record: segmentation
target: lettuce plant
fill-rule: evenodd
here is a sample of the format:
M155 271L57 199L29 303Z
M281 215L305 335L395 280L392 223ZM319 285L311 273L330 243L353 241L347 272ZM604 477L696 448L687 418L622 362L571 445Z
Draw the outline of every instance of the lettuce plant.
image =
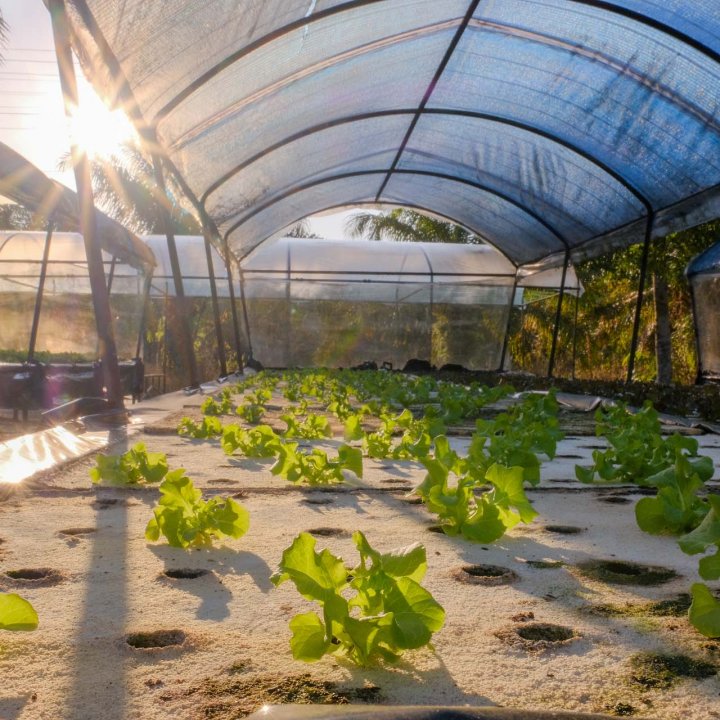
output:
M343 470L347 470L362 478L363 471L361 451L348 445L341 445L338 449L338 456L334 460L329 459L326 452L316 448L307 453L298 450L298 443L281 443L277 448L278 459L271 469L272 475L278 475L294 483L304 482L310 485L324 485L344 482Z
M282 443L281 439L269 425L258 425L248 429L233 424L225 426L221 440L221 446L224 452L229 455L239 452L247 457L254 458L266 458L273 457L278 454L278 448Z
M425 547L417 544L382 554L370 546L365 536L359 531L354 533L353 539L360 554L360 563L354 568L346 567L343 560L326 549L319 553L315 549L315 540L309 533L301 533L283 553L279 569L270 579L277 586L288 580L293 582L301 596L321 605L321 614L310 612L297 615L289 622L292 633L290 644L294 659L310 662L319 660L326 654L342 654L361 666L383 660L394 663L405 650L420 648L429 644L433 633L442 629L446 612L420 584L427 568ZM355 593L347 600L348 591Z
M249 528L249 514L246 508L231 498L212 498L206 501L202 499L202 494L185 474L185 470L181 468L170 472L160 486L161 497L153 511L154 515L146 527L145 536L149 541L157 541L161 535L165 536L170 546L186 548L212 545L213 540L227 536L237 539L243 536Z
M148 452L144 443L138 442L129 451L121 455L111 455L99 454L96 458L96 466L90 469L90 475L93 483L105 482L115 485L136 485L160 482L168 472L167 456L163 453L155 452Z
M178 434L196 439L208 439L220 436L223 432L223 425L219 418L211 415L205 415L199 424L188 417L183 417L180 422L177 429Z
M0 593L0 630L15 631L32 631L36 629L39 623L38 616L32 605L28 601L16 594L12 593Z

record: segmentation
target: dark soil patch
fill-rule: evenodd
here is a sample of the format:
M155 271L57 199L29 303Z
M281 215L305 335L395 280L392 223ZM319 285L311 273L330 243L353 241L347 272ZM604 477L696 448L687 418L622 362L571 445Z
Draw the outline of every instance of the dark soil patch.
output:
M613 715L622 717L627 716L632 716L637 712L637 708L632 705L628 703L623 702L619 702L614 705L610 706L606 706L606 710L607 710Z
M399 500L400 498L404 502L408 504L415 505L420 505L423 503L422 498L415 496L400 496Z
M395 485L404 485L406 486L411 484L410 481L398 478L387 478L389 479L384 479L380 481L382 484Z
M681 617L686 615L692 601L690 594L681 594L675 597L640 605L629 603L623 606L608 604L590 606L587 611L598 615L620 617L624 616L629 617L647 616L660 617Z
M592 560L580 564L576 566L580 573L589 578L611 584L622 585L628 585L651 586L663 584L679 576L674 570L658 566L648 566L635 563L615 560Z
M303 503L310 505L329 505L333 503L333 498L319 498L309 497L302 500Z
M157 630L155 631L131 633L126 636L125 641L131 647L137 649L146 650L168 648L175 648L183 646L186 641L187 637L185 632L181 630Z
M215 720L234 720L245 717L256 711L264 705L300 704L305 705L344 705L360 702L378 702L381 698L381 689L373 685L355 688L338 688L335 682L315 680L309 673L305 674L286 676L266 675L243 677L231 674L226 677L208 677L199 684L184 692L184 696L198 696L200 706L198 716ZM173 696L163 696L162 700L171 700Z
M113 498L97 498L93 504L99 509L106 509L120 505L127 505L127 501L125 499Z
M618 505L623 504L629 504L633 501L630 498L622 496L614 495L608 495L606 496L601 496L597 498L600 502L603 502L609 504L614 504Z
M212 481L212 482L220 484L237 484L238 482L239 481L227 478L217 478Z
M86 527L79 527L75 528L69 528L58 531L60 535L71 537L75 537L87 535L95 533L97 530L96 528Z
M58 570L47 568L23 568L15 570L6 570L2 579L2 584L14 587L46 587L56 585L62 582L65 578L64 574Z
M549 533L567 535L572 535L579 534L585 531L585 528L575 527L577 526L561 525L546 525L542 527L544 531Z
M529 560L525 563L532 568L544 570L545 569L557 569L563 567L565 563L558 561L530 560Z
M438 534L444 534L444 531L442 526L437 524L434 524L427 527L427 531Z
M209 575L210 571L203 569L182 568L178 569L167 569L162 574L163 577L175 580L191 579L195 579Z
M506 644L530 652L542 652L554 649L560 649L579 639L580 635L572 628L546 623L524 623L497 631L495 635Z
M563 626L545 623L529 623L517 628L516 632L522 639L530 641L544 641L550 643L562 643L576 636L575 630Z
M316 528L310 529L307 532L316 537L328 537L347 538L351 537L351 533L345 529L328 527L320 527Z
M681 679L686 678L702 680L717 674L717 667L710 663L681 655L664 655L652 653L640 653L630 657L630 681L646 689L669 689Z
M452 571L452 576L460 582L468 584L488 586L498 586L512 583L519 579L517 574L511 569L500 566L485 564L478 565L467 565L456 568Z

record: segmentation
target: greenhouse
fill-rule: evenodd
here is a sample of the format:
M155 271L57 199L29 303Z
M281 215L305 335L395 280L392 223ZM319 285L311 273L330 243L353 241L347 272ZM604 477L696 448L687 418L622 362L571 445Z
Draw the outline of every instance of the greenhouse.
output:
M717 328L720 210L720 12L710 0L267 0L260 2L131 0L45 0L67 117L77 194L54 182L12 150L0 146L0 193L27 209L20 226L0 232L0 431L0 506L0 718L216 719L609 720L614 717L703 720L717 716L720 691L720 374ZM91 158L73 122L78 107L77 68L107 104L126 113L138 136L125 160ZM310 220L349 212L344 240L316 237Z

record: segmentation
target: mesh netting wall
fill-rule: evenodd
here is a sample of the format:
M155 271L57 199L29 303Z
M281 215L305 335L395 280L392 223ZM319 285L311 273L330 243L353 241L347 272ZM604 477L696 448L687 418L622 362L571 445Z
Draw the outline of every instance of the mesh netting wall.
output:
M254 292L253 282L249 280L247 305L254 357L267 367L308 367L312 366L347 367L370 361L392 363L393 367L403 367L408 360L414 358L431 361L436 366L452 363L479 370L498 369L512 288L504 287L477 287L445 288L439 293L441 301L451 293L457 302L437 302L433 296L437 290L429 283L414 285L385 285L381 301L371 301L365 297L354 299L340 297L341 293L324 292L327 297L309 299L291 283L284 282L285 297L276 292L280 283L274 283L275 297L263 297Z
M720 379L720 334L718 330L717 319L720 315L720 276L712 275L699 275L692 278L695 313L695 319L698 341L699 358L702 375L714 379Z

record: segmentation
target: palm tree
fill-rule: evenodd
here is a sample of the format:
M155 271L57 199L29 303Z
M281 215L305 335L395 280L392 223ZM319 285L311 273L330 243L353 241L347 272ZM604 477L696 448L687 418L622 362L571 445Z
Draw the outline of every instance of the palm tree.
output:
M91 158L92 183L96 204L109 215L134 232L145 234L158 234L164 232L160 211L163 204L169 210L174 232L180 234L197 235L202 233L197 219L181 205L178 199L183 195L174 183L170 175L167 179L168 195L164 197L157 187L153 167L134 142L129 141L122 144L115 153L106 158ZM71 165L70 153L65 153L58 163L59 170L67 170Z
M351 216L346 222L345 231L352 237L373 240L389 240L405 242L429 242L479 244L483 242L480 237L457 225L408 209L399 208L382 213L361 212Z

